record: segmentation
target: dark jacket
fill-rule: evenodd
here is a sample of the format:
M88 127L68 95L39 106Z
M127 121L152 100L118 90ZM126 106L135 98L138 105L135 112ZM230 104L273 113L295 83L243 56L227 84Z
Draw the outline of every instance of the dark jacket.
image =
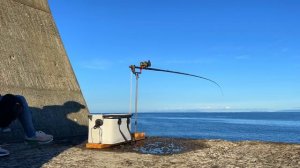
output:
M20 110L20 104L18 99L14 95L10 94L7 94L2 97L1 96L0 105L0 127L5 127L9 126L9 124L17 118L19 114Z

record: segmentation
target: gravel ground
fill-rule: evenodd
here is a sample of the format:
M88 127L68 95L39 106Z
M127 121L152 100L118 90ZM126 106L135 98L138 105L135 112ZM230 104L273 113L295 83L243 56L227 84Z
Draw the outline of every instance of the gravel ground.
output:
M85 141L75 140L64 140L56 141L51 144L45 145L29 145L22 143L5 144L0 146L11 151L11 156L0 158L0 167L7 167L11 168L16 167L33 168L37 167L50 168L57 168L74 167L78 168L85 167L101 167L105 168L124 167L165 167L169 168L176 167L188 168L197 167L207 167L211 168L226 167L296 167L300 167L300 144L290 144L246 141L238 142L233 142L218 140L199 140L179 139L150 137L145 140L136 143L120 145L107 149L98 150L85 148Z

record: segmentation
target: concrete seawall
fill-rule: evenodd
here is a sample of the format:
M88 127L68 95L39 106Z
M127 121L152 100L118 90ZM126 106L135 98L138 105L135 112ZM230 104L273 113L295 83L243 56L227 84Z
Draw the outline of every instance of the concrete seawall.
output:
M47 0L0 0L0 60L0 94L12 93L24 95L27 99L33 113L34 126L39 130L42 130L53 135L58 138L82 135L87 135L87 118L88 110L75 75L68 58L58 31L50 11ZM0 133L0 139L5 141L8 140L22 140L24 135L22 128L17 121L11 125L12 133Z

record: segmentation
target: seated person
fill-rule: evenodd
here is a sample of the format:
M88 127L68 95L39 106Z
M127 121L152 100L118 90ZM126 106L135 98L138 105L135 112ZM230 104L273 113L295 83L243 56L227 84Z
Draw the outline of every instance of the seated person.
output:
M44 132L40 131L36 131L33 125L32 118L32 113L25 98L23 96L19 95L5 94L7 95L1 96L0 94L0 127L3 128L7 128L10 124L10 123L16 119L18 119L20 122L24 130L25 136L25 140L29 142L32 142L40 144L45 144L50 142L54 139L52 135L45 134ZM0 156L4 156L9 155L8 151L0 147Z

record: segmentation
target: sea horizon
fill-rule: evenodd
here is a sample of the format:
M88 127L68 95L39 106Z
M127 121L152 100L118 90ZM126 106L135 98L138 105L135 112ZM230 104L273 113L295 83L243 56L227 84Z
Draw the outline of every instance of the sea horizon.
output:
M300 112L300 109L296 109L298 110L285 110L267 111L262 111L264 110L256 111L187 111L175 111L177 110L171 111L139 111L136 113L273 113L290 112L294 113L293 112L297 113ZM92 114L121 114L126 113L126 114L130 113L134 114L136 112L132 111L134 112L89 112Z

